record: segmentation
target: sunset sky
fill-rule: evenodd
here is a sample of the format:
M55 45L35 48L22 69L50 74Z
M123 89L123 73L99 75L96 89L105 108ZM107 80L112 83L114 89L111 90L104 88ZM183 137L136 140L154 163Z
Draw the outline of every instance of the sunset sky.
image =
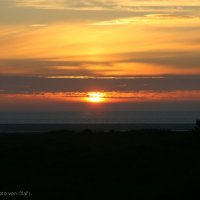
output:
M200 0L194 0L61 0L0 0L0 111L59 111L93 109L113 110L200 110Z

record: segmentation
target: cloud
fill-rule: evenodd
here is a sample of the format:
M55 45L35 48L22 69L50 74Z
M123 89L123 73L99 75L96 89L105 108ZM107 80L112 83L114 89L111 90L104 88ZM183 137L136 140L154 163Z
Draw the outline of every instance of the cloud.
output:
M7 75L10 74L18 74L44 76L44 75L49 76L91 76L95 77L110 76L115 77L122 76L135 75L133 74L142 75L146 74L150 75L175 74L200 74L200 61L199 56L200 52L195 50L187 51L168 51L158 50L154 51L135 52L123 53L98 55L98 61L95 55L91 55L89 56L85 55L66 58L61 60L58 58L53 58L17 59L1 59L0 62L1 74Z
M12 0L15 6L24 7L32 7L42 9L82 9L82 10L87 9L87 10L93 9L97 10L100 9L110 9L116 6L117 5L113 2L115 1L103 0L36 0L38 1L32 0Z
M136 16L142 16L150 14L166 14L195 15L199 16L200 10L200 2L194 0L190 1L181 1L175 0L161 1L157 0L151 1L146 1L118 0L7 0L2 2L1 3L0 12L3 17L0 18L0 23L19 23L48 24L52 22L65 21L84 21L95 22L99 20L109 21L118 18L124 18Z
M169 76L163 76L163 78L149 76L143 77L138 76L138 77L130 79L130 78L123 77L116 79L101 79L79 78L49 78L43 77L9 76L0 76L0 84L2 89L1 94L27 94L42 93L53 92L51 93L60 92L77 92L100 91L110 91L108 92L117 91L123 92L140 91L158 91L156 92L165 91L181 91L200 90L200 76L197 75L187 76L167 75Z
M136 62L156 65L161 67L163 66L167 66L171 68L177 68L181 70L182 68L182 70L185 68L191 69L193 68L200 69L200 61L199 57L200 53L199 51L153 51L149 52L144 52L132 53L122 54L121 56L121 60L117 61L120 62L128 62L132 63ZM125 59L122 58L124 57Z
M29 26L33 27L47 27L49 25L47 24L33 24Z
M138 17L138 16L126 18L121 18L107 21L103 21L90 24L93 25L102 26L119 25L123 25L140 24L156 24L163 25L163 20L165 24L165 27L167 24L165 23L170 23L170 25L176 24L176 26L180 24L178 23L182 23L183 25L190 23L194 24L194 22L196 22L200 23L200 17L196 16L189 15L175 14L148 14L143 16Z
M92 66L90 65L97 66L103 66L105 65L110 67L111 63L107 61L97 62L99 61L81 60L68 60L38 59L1 59L0 61L0 65L1 73L4 74L27 74L42 75L46 74L47 75L72 75L76 74L77 76L94 75L94 71L87 69L87 66Z
M103 9L119 9L137 11L152 10L156 11L156 7L158 9L172 11L187 10L189 6L191 10L194 6L200 6L200 5L199 1L193 0L190 1L186 0L179 1L179 0L174 1L174 0L163 1L159 0L141 0L143 1L135 0L136 1L128 0L10 0L15 6L24 7L32 7L42 9L79 9L77 10L85 9L90 10L90 9L94 10Z
M108 61L104 61L100 62L96 61L83 61L67 60L41 59L1 59L0 61L0 65L3 66L7 66L24 67L32 67L36 66L41 67L56 67L61 68L61 66L72 67L78 67L86 65L110 65L110 62Z
M1 89L0 87L0 93L6 92L5 91L5 89Z

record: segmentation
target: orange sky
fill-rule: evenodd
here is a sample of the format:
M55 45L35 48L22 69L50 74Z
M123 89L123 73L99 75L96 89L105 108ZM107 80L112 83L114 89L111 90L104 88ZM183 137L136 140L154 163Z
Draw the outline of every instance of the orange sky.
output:
M170 0L166 1L156 0L149 1L145 0L139 1L124 0L108 1L101 0L97 1L78 0L74 1L64 0L60 1L56 0L49 1L45 0L9 0L0 2L0 73L0 94L2 98L0 108L4 105L7 98L17 99L30 96L33 102L40 96L46 101L46 95L32 96L36 93L52 94L57 101L59 92L61 99L66 100L61 94L70 91L74 93L90 92L96 88L96 92L103 91L107 94L119 94L125 98L129 95L134 93L139 84L141 85L140 94L145 93L143 98L129 98L132 102L145 100L152 101L156 100L163 101L195 101L199 100L199 79L194 78L200 75L200 27L200 2L196 0ZM173 76L174 87L169 88L161 81L156 85L154 80L147 82L143 77L160 77ZM131 87L127 88L127 80L132 77L139 77L140 81ZM79 79L85 79L85 83L90 79L94 80L92 85L85 86L88 90L81 91L82 83ZM108 79L115 85L115 79L122 79L120 86L106 87ZM63 90L63 85L57 86L60 78L66 79L67 86ZM42 78L47 82L38 86L35 78ZM184 81L185 88L179 89L180 81ZM187 81L191 83L191 78L193 82L192 87L187 88ZM78 80L72 83L77 87L70 85L71 79ZM178 78L179 76L188 77L187 80ZM158 89L160 84L164 84L162 90ZM98 79L105 79L100 84ZM14 88L11 92L10 83ZM7 83L3 80L7 77ZM113 99L118 100L114 95Z
M30 0L24 1L10 1L2 5L2 12L6 9L10 16L5 15L0 22L0 35L1 39L0 56L0 61L1 73L5 75L52 75L56 76L71 75L84 75L107 76L162 74L200 74L199 59L200 46L198 41L200 40L200 17L197 11L200 5L198 1L169 1L165 2L161 1L137 1L133 4L129 1L116 1L115 4L111 1L104 2L100 0L101 9L95 6L95 1L90 4L90 8L85 7L83 9L79 0L77 0L76 7L71 8L72 4L69 0L59 1L34 1ZM139 5L141 10L130 12L122 7L134 7L135 4ZM70 9L71 17L64 15L63 9ZM106 12L110 13L108 18L102 17L100 12ZM89 15L82 19L80 17L83 11ZM43 15L49 16L49 20L43 19ZM20 21L22 15L28 19ZM60 18L55 17L56 12ZM125 14L130 16L120 17ZM180 6L179 8L173 6L175 5ZM12 21L7 22L11 17ZM16 14L21 11L21 15ZM193 3L194 7L189 6Z

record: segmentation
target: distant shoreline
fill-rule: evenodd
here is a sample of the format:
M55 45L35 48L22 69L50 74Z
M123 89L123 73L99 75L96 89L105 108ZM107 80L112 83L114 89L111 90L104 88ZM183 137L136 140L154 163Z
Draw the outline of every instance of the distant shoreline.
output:
M0 124L0 133L40 133L52 131L64 130L81 131L87 129L89 129L93 131L108 131L112 130L119 131L128 131L132 130L151 129L165 130L180 131L189 131L193 129L194 128L194 124L190 123L187 124L183 123L173 123L175 124L169 123L159 123L155 124L139 123L129 123L125 124L119 123L105 124L96 123L98 124L88 124L84 123L80 124L74 124L76 123L72 124Z

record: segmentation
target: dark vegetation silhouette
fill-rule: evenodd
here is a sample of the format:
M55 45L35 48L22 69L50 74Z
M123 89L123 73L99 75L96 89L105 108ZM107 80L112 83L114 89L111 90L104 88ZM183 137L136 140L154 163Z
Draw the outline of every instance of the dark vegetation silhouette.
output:
M195 130L200 131L200 120L198 118L196 121Z
M99 199L122 199L126 200L133 199L191 199L199 195L200 173L200 140L191 133L193 131L178 132L167 130L137 130L120 132L115 130L94 132L89 128L80 132L76 132L68 130L53 131L49 133L37 134L0 134L0 156L1 160L0 169L0 185L1 191L10 191L29 190L32 194L32 199L42 200L59 199L90 199L94 200Z
M193 135L200 135L200 120L198 119L197 118L196 123L192 132L195 134Z

